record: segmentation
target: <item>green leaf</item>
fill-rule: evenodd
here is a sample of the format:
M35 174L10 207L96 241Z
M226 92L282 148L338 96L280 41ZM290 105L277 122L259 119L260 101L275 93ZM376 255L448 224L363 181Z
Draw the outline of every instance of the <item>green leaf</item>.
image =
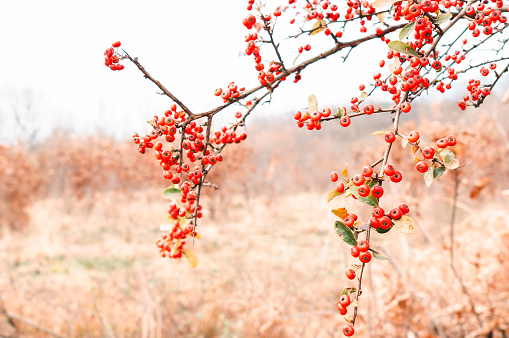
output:
M388 260L390 259L386 256L378 252L374 251L373 252L373 257L380 260Z
M353 246L357 245L357 241L355 238L354 234L350 228L340 221L336 221L334 227L337 233L343 240L346 243Z
M413 31L415 26L415 22L413 22L406 25L406 26L402 28L399 35L399 39L402 40L406 39L412 32Z
M452 18L452 14L451 13L447 13L439 16L434 21L435 24L440 24L444 23L448 21Z
M343 295L349 295L357 292L357 289L352 287L348 287L348 288L343 289L341 293L341 297Z
M431 165L427 168L429 169L424 173L424 178L426 186L429 187L432 185L433 181L433 165Z
M409 45L401 41L390 41L388 45L390 49L400 53L407 54L418 57L420 57L416 50Z
M448 150L443 150L441 154L444 164L446 168L451 170L455 169L459 167L459 162L456 158L454 153L452 151Z
M358 188L359 187L355 186L350 180L349 187L353 195L361 202L371 206L376 207L379 205L378 199L373 196L371 192L371 190L369 195L365 197L360 196L358 193ZM374 187L377 183L373 180L371 180L366 183L370 188Z
M435 179L439 177L445 172L446 168L442 166L435 168L433 172L433 178Z
M345 108L343 107L338 107L338 110L337 117L340 118L345 114Z
M317 111L318 111L318 104L316 96L314 94L310 94L308 98L308 105L310 112Z
M391 230L393 226L391 226L391 227L387 229L383 229L379 227L375 229L375 231L381 234L386 233Z
M172 185L164 190L163 193L163 197L167 199L176 200L177 200L180 198L181 194L181 190L175 187L175 185Z

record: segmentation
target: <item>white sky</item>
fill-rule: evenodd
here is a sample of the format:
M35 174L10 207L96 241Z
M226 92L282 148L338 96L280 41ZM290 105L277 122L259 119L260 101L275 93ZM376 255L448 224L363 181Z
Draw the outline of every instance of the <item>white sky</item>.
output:
M16 129L11 115L13 106L24 106L30 96L42 136L49 134L51 128L68 129L79 133L99 130L122 138L131 136L134 131L147 132L146 122L152 115L164 112L170 103L168 98L155 94L157 88L126 60L124 71L112 72L103 65L103 51L115 41L120 40L125 50L132 56L137 56L146 69L189 107L198 112L210 109L222 102L212 94L216 87L226 87L230 80L248 88L258 84L252 58L241 55L245 47L244 37L248 33L242 24L246 11L247 0L203 1L172 1L39 1L29 0L3 2L0 12L0 127L0 142L12 142ZM332 103L346 105L351 97L358 94L358 84L368 81L379 68L365 66L373 48L388 48L378 41L364 48L355 49L350 56L352 62L341 66L339 55L307 68L303 73L303 81L297 85L287 83L278 90L271 105L262 106L262 114L287 113L306 107L308 94L316 94L320 103ZM298 46L312 41L313 48L307 57L316 55L320 45L330 46L330 41L322 34L312 38L307 36L281 50L288 60L293 60ZM222 118L224 122L233 121L233 109ZM307 59L303 54L297 62Z

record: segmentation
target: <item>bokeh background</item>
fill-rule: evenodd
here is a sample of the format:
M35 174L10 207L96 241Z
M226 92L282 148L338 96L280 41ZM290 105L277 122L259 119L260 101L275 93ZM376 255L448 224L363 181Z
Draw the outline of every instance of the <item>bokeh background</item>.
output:
M342 288L355 285L345 277L344 270L355 261L332 227L336 218L329 209L345 207L367 220L371 208L339 197L327 204L327 192L335 188L328 176L332 170L341 171L347 162L351 173L381 156L385 143L370 132L390 128L390 119L384 115L356 120L346 130L335 123L325 124L320 132L297 129L291 117L295 111L306 107L308 94L316 94L320 105L334 110L358 93L357 86L375 71L379 61L367 58L374 45L353 50L345 67L338 55L307 69L298 85L286 84L247 121L248 140L225 150L225 160L213 170L209 179L220 187L217 191L206 191L203 203L205 211L198 230L203 238L196 241L193 248L201 263L193 270L184 259L176 261L161 258L154 243L168 206L161 193L167 185L152 154L140 155L131 140L132 132L148 132L147 120L165 111L170 103L128 63L122 72L112 72L103 65L103 52L113 41L120 40L124 48L193 110L202 111L221 104L212 92L232 81L249 88L257 82L251 59L243 56L245 3L196 1L196 9L177 2L72 3L27 1L3 4L0 65L0 336L14 337L341 337L344 320L335 307ZM479 336L506 337L509 332L509 182L509 107L503 99L509 82L503 79L481 108L461 111L454 102L465 94L465 84L457 83L444 95L431 94L417 101L411 114L404 115L401 131L419 130L426 144L453 133L460 140L454 149L463 166L456 176L448 172L426 189L422 175L414 171L411 149L394 147L392 162L404 173L403 183L389 185L381 206L389 209L404 200L410 207L416 230L411 235L396 232L374 236L373 246L390 257L390 261L373 261L367 271L356 330L359 337L475 337ZM219 117L215 127L234 122L234 107ZM299 44L290 44L285 50L291 57ZM310 54L317 53L322 42L318 40ZM451 219L454 204L456 208L453 232Z

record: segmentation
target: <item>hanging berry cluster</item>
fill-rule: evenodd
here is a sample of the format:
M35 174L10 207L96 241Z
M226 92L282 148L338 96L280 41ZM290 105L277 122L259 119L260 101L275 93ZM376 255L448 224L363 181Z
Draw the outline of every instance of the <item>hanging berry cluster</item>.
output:
M115 71L124 69L124 66L118 62L122 59L121 58L114 48L118 48L122 44L118 41L112 44L112 46L105 50L104 54L105 56L105 66L109 67L110 69Z

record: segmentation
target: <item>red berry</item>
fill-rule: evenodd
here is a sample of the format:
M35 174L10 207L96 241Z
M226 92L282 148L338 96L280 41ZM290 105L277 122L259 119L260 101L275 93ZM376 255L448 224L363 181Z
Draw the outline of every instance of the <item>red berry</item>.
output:
M388 132L387 134L386 132L384 139L385 137L385 141L389 143L393 143L395 140L395 134L392 132Z
M332 182L336 182L337 181L339 177L338 178L338 173L336 172L331 172L331 180Z
M408 102L406 102L401 105L401 111L405 113L409 112L411 109L411 104Z
M337 306L339 311L341 315L346 315L347 311L347 309L342 305L338 302Z
M347 116L343 116L342 118L341 116L340 122L341 126L346 127L348 127L350 125L351 121L349 117Z
M362 185L365 181L365 179L363 175L361 174L356 174L352 179L353 184L357 186L358 186Z
M350 305L351 301L349 296L345 294L340 297L339 302L343 307L346 307Z
M450 135L446 137L447 142L448 146L454 146L457 142L456 138L454 136Z
M367 104L369 105L364 106L363 110L366 115L371 115L374 111L374 106L371 104Z
M409 212L410 211L408 205L404 203L402 203L399 206L399 210L400 208L401 212L405 214Z
M121 43L120 41L117 41L113 43L112 46L116 48L120 47Z
M379 220L377 218L373 217L372 216L369 220L369 222L374 229L375 227L375 229L379 227Z
M369 248L369 243L366 241L360 241L357 243L357 247L360 252L364 252L368 250Z
M414 143L419 140L420 135L419 134L417 131L414 131L410 132L408 136L408 140L413 143Z
M350 268L349 267L346 271L346 275L348 279L353 280L355 278L356 274L354 269Z
M417 172L418 171L422 173L425 173L428 169L428 165L427 163L423 161L419 161L416 165Z
M368 263L371 260L372 256L370 252L368 251L364 251L366 252L361 252L359 255L359 260L364 263Z
M442 138L437 141L437 146L440 148L444 148L448 146L448 142L446 138Z
M358 193L361 197L365 197L369 195L370 191L370 189L368 185L366 184L362 184L362 185L358 187Z
M435 153L434 149L430 147L425 147L422 151L423 157L426 159L432 159L434 157Z
M373 170L371 166L366 166L364 167L363 167L362 171L362 175L365 177L369 177L373 174Z
M402 214L401 210L399 208L396 208L392 209L389 213L390 217L393 219L397 219L401 218Z
M390 228L391 228L392 224L392 220L388 217L387 216L383 216L379 221L380 228L386 230Z
M354 245L351 249L351 253L352 257L358 257L360 253L359 249L355 246Z
M390 177L390 180L395 183L399 183L402 179L402 175L401 172L397 171L396 171L393 176Z
M377 218L380 218L384 216L385 212L383 208L379 207L375 207L373 210L373 211L372 215Z
M392 176L394 175L396 171L394 166L390 164L386 164L383 169L384 173L388 176Z
M380 198L383 196L384 191L382 187L378 185L376 185L372 190L372 194L374 197L379 199Z
M352 336L354 333L354 327L352 325L348 324L346 324L343 328L343 332L345 336Z
M345 188L345 186L343 182L341 182L337 184L337 188L336 188L339 193L340 193L344 192Z

